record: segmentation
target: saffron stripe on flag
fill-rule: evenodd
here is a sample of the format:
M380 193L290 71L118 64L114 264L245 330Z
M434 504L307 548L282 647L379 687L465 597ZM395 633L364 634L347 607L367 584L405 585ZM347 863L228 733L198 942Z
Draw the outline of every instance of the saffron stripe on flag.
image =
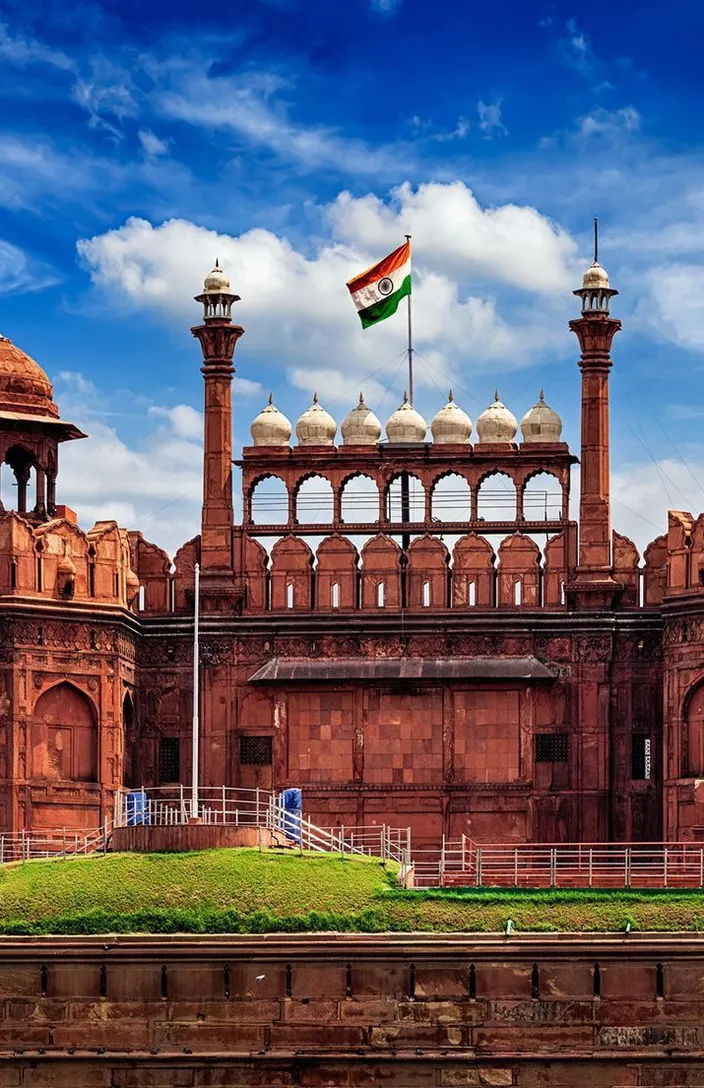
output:
M369 284L373 283L390 274L410 260L410 242L406 242L382 261L347 282L348 287L351 293L355 293Z

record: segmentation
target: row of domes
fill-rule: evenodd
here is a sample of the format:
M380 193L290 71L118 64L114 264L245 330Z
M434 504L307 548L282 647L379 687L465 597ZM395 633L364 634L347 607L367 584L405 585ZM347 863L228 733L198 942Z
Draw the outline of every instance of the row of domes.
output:
M338 429L335 420L320 404L316 392L312 404L299 418L295 430L299 446L332 446ZM457 405L450 391L448 402L431 420L430 430L435 444L467 444L473 429L471 418ZM515 415L500 401L497 391L494 401L477 419L476 428L479 443L513 443L519 430ZM539 401L521 419L522 440L527 443L557 443L561 441L562 423L560 416L546 404L541 390ZM343 444L347 446L374 446L381 440L382 424L360 395L359 402L348 414L341 425ZM292 432L291 422L274 404L271 395L268 404L251 423L251 433L254 446L280 447L289 445ZM389 443L425 443L428 425L404 394L404 401L386 422L386 436Z

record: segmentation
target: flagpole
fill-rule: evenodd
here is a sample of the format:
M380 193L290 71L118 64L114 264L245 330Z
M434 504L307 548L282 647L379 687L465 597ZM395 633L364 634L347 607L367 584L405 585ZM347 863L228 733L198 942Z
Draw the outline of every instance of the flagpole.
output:
M412 407L414 404L414 390L413 367L412 327L412 308L411 304L412 294L412 290L407 297L407 315L408 345L407 349L408 357L409 391L409 399ZM411 240L411 235L405 234L406 241L410 244Z
M196 562L194 588L195 596L194 613L193 664L193 708L192 731L192 781L191 818L195 820L199 817L199 681L199 616L200 566Z

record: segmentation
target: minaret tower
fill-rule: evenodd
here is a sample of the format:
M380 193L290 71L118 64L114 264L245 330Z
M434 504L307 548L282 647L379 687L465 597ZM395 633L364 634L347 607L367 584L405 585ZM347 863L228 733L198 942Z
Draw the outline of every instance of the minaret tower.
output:
M204 611L226 611L231 608L234 588L232 460L232 410L231 389L234 370L232 361L236 343L245 330L231 321L231 306L240 298L230 290L230 281L216 262L215 269L205 278L204 291L195 298L204 306L204 323L190 329L200 343L203 357L204 395L204 465L200 560L202 606Z
M612 365L610 350L613 337L621 329L621 322L609 314L610 300L619 293L610 286L608 274L598 261L598 227L595 219L594 240L594 262L584 275L582 287L574 292L582 301L581 317L568 323L580 342L581 354L579 364L582 375L580 524L577 576L570 589L575 607L591 609L609 607L620 589L612 574L612 544L610 496L609 434L609 371Z

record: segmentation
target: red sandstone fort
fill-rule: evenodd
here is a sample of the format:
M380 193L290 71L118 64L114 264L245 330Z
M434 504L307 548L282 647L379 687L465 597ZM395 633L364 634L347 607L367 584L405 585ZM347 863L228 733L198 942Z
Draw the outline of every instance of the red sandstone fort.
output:
M429 425L406 400L383 427L361 398L338 429L317 398L294 428L272 402L252 422L252 444L241 451L243 524L234 521L231 387L234 349L244 330L230 319L235 296L218 268L204 282L204 322L191 330L202 348L205 408L202 531L172 558L137 532L105 520L85 533L57 494L60 443L84 437L78 427L61 419L44 370L9 340L0 336L0 459L16 481L17 509L0 512L0 831L98 827L112 810L115 791L122 788L190 781L195 564L201 568L201 781L204 786L303 787L306 813L319 824L410 826L415 842L467 835L482 843L704 840L704 517L670 511L668 531L639 554L634 544L611 527L609 453L609 350L621 323L609 314L614 290L596 262L577 292L582 314L570 323L581 350L581 448L576 456L561 439L561 420L541 397L520 424L497 397L474 425L451 397ZM570 519L570 475L580 462L579 522Z

